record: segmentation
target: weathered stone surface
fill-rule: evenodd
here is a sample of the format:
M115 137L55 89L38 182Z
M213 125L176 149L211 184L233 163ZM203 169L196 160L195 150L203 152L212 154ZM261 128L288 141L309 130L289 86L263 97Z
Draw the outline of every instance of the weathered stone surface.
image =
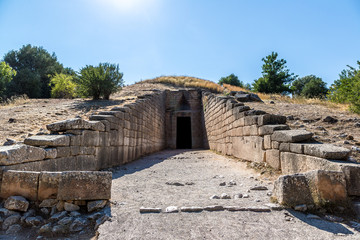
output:
M80 208L78 205L66 202L65 201L64 206L65 211L69 211L69 212L73 211L77 211L81 209Z
M287 123L286 122L286 118L285 116L270 114L267 114L259 116L258 120L258 124L259 126L264 125L283 124Z
M259 127L258 131L259 135L263 136L264 135L268 135L272 134L276 131L283 130L288 130L290 129L288 125L282 124L278 125L266 125Z
M98 121L87 121L80 118L73 118L75 119L71 119L57 122L50 124L46 126L49 131L58 132L62 132L68 130L88 130L101 131L105 131L105 127L104 124Z
M106 199L106 200L111 198L111 190L112 172L94 172L84 171L82 172L63 172L61 175L59 184L58 197L59 200L99 200Z
M313 135L314 134L305 130L279 130L281 131L276 131L272 134L271 138L273 141L284 142L299 142L309 140Z
M55 225L52 229L52 231L51 231L53 235L63 235L67 233L68 233L69 227L64 225Z
M60 146L69 146L70 142L70 137L66 135L36 135L25 139L24 142L25 144L33 146L49 146L53 147Z
M29 226L38 226L44 222L44 220L41 216L37 216L35 217L28 217L25 219L25 223Z
M3 175L1 187L1 194L0 194L2 198L7 198L11 196L15 196L18 195L34 201L37 200L38 184L39 172L34 172L16 171L11 170L3 172Z
M10 216L5 219L2 225L2 229L5 230L6 230L12 225L19 223L21 216L19 214L15 214Z
M58 213L57 213L50 217L49 220L51 222L57 222L63 218L67 216L67 211L63 211Z
M52 226L51 223L50 223L43 225L39 230L39 234L42 235L46 235L50 234L52 230Z
M292 207L303 204L313 204L313 200L308 184L306 177L302 174L296 174L292 175L288 175L280 176L275 182L274 186L273 195L280 204Z
M250 161L259 162L264 162L265 160L265 153L263 143L263 139L262 137L254 136L249 136L245 137L233 137L232 152L234 156L243 159Z
M277 170L279 170L281 169L280 158L280 151L275 149L269 149L271 150L266 150L266 163L268 164L273 168Z
M360 196L360 164L346 164L344 163L340 165L340 167L342 171L345 175L346 182L347 188L347 192L349 196Z
M177 206L170 206L165 209L165 213L175 213L179 212L179 210Z
M306 176L315 204L320 205L331 203L340 205L345 204L348 199L347 197L346 182L344 173L340 171L313 170L304 174Z
M11 165L28 162L42 160L45 158L46 154L44 149L42 148L21 144L15 144L17 145L5 146L0 146L0 165Z
M304 153L304 144L298 143L291 143L289 144L290 150L289 148L290 152L302 154Z
M304 154L322 158L339 160L343 159L347 159L351 151L347 149L342 147L338 147L331 144L304 144Z
M83 230L88 223L87 222L84 218L84 220L82 219L75 219L73 223L71 224L69 229L71 233L72 232L78 232Z
M105 200L98 200L96 201L89 201L87 204L87 208L88 212L90 212L98 210L104 208L107 203L107 201Z
M42 200L52 198L56 198L57 196L58 189L61 172L41 172L39 178L38 196L38 200Z
M69 225L73 220L73 218L71 217L65 217L63 218L57 222L59 225Z
M4 207L9 210L13 210L26 212L29 206L29 203L24 197L20 196L12 196L8 198L7 199L5 202Z
M202 212L203 210L203 208L201 207L194 206L192 207L182 207L180 208L181 212Z
M13 224L15 225L11 225L10 228L9 226L6 232L6 236L7 235L15 234L21 231L22 229L21 225L17 224Z
M207 206L203 208L205 211L223 211L224 209L224 207L219 205L214 205L210 206Z

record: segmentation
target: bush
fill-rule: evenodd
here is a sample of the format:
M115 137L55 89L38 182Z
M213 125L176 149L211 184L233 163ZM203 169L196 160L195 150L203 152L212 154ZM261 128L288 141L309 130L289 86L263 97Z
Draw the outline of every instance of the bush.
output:
M123 73L119 72L119 66L114 64L106 63L101 63L96 67L89 65L81 69L80 74L78 81L79 88L79 92L82 96L87 97L91 97L95 100L100 99L101 96L104 99L109 99L110 94L117 92L123 85Z
M359 69L356 69L348 65L348 69L343 70L339 76L340 78L334 82L330 88L328 93L328 97L331 101L341 103L350 103L350 110L356 113L360 113L360 61L358 61Z
M6 62L0 62L0 97L4 97L4 95L6 91L7 86L11 81L16 74L16 71L9 66Z
M325 98L326 95L328 90L326 87L326 83L322 81L322 79L313 75L309 75L301 78L296 79L292 84L291 89L294 96L300 96L308 98Z
M49 85L51 86L51 97L54 98L72 98L76 97L76 91L77 87L76 83L73 82L73 76L65 74L60 73L51 78Z
M233 86L244 87L244 86L243 82L239 80L237 76L233 74L230 74L230 75L226 77L222 77L219 81L218 83L219 85L228 84Z

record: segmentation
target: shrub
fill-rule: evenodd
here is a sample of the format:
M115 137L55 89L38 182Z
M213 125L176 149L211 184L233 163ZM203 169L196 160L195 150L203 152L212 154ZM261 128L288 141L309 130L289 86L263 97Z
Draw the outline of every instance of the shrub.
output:
M6 62L0 62L0 97L3 97L6 91L6 89L7 85L11 82L12 78L16 75L16 71L9 66Z
M104 99L109 99L110 94L114 93L120 89L123 85L123 73L119 72L119 66L114 64L106 63L101 63L96 67L89 65L81 69L79 79L77 80L79 87L79 91L82 96L87 97L91 97L95 100L100 99L101 96Z
M219 85L223 85L224 83L227 84L234 86L242 87L243 89L244 85L243 82L239 80L237 76L233 74L228 75L230 76L220 78L219 82L218 83Z
M73 82L73 76L65 74L60 73L51 78L49 85L51 86L51 97L54 98L72 98L76 97L76 91L77 87L76 83Z
M302 96L308 98L325 98L326 94L328 90L326 87L326 83L320 78L313 75L309 75L301 78L299 78L292 82L292 84L291 89L294 96Z

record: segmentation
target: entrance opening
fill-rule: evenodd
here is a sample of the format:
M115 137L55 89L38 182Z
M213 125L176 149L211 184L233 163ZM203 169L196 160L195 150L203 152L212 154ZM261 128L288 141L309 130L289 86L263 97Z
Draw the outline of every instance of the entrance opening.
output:
M191 149L192 147L192 143L191 124L191 117L177 117L177 130L176 143L177 149Z

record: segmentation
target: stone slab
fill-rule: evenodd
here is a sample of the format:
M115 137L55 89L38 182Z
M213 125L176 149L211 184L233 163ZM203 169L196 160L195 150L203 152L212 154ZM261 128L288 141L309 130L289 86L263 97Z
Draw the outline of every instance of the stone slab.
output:
M105 131L105 127L103 123L99 121L90 121L84 120L80 118L73 118L75 119L70 119L53 123L46 126L49 131L58 132L63 132L67 130L88 130L101 131Z
M59 182L61 174L61 172L41 172L39 178L38 196L38 200L51 199L56 199L57 197Z
M280 151L275 149L271 149L266 151L266 163L270 165L273 168L277 170L279 170L281 169L280 156Z
M30 200L35 201L37 200L38 183L40 172L20 171L15 171L11 170L3 172L1 187L1 192L0 196L5 199L11 196L22 196Z
M66 135L36 135L25 139L24 142L25 144L33 146L49 146L53 147L60 146L69 146L70 142L70 137Z
M275 131L272 135L271 139L274 141L283 142L299 142L309 140L313 135L314 134L305 130L281 130L279 131Z
M266 125L259 127L259 129L258 131L260 136L273 134L275 132L273 131L284 130L288 130L290 129L288 125L282 124L278 125Z
M304 149L304 154L322 158L330 159L339 160L347 159L351 152L351 151L345 148L336 146L331 144L305 144L303 145Z
M15 144L17 145L5 146L0 146L0 165L11 165L28 162L43 160L45 158L46 154L45 150L42 148L21 144Z
M106 200L111 198L111 194L112 172L103 172L97 171L93 172L89 171L84 171L74 172L68 171L70 172L63 172L60 177L58 193L58 200L100 200L104 199Z

